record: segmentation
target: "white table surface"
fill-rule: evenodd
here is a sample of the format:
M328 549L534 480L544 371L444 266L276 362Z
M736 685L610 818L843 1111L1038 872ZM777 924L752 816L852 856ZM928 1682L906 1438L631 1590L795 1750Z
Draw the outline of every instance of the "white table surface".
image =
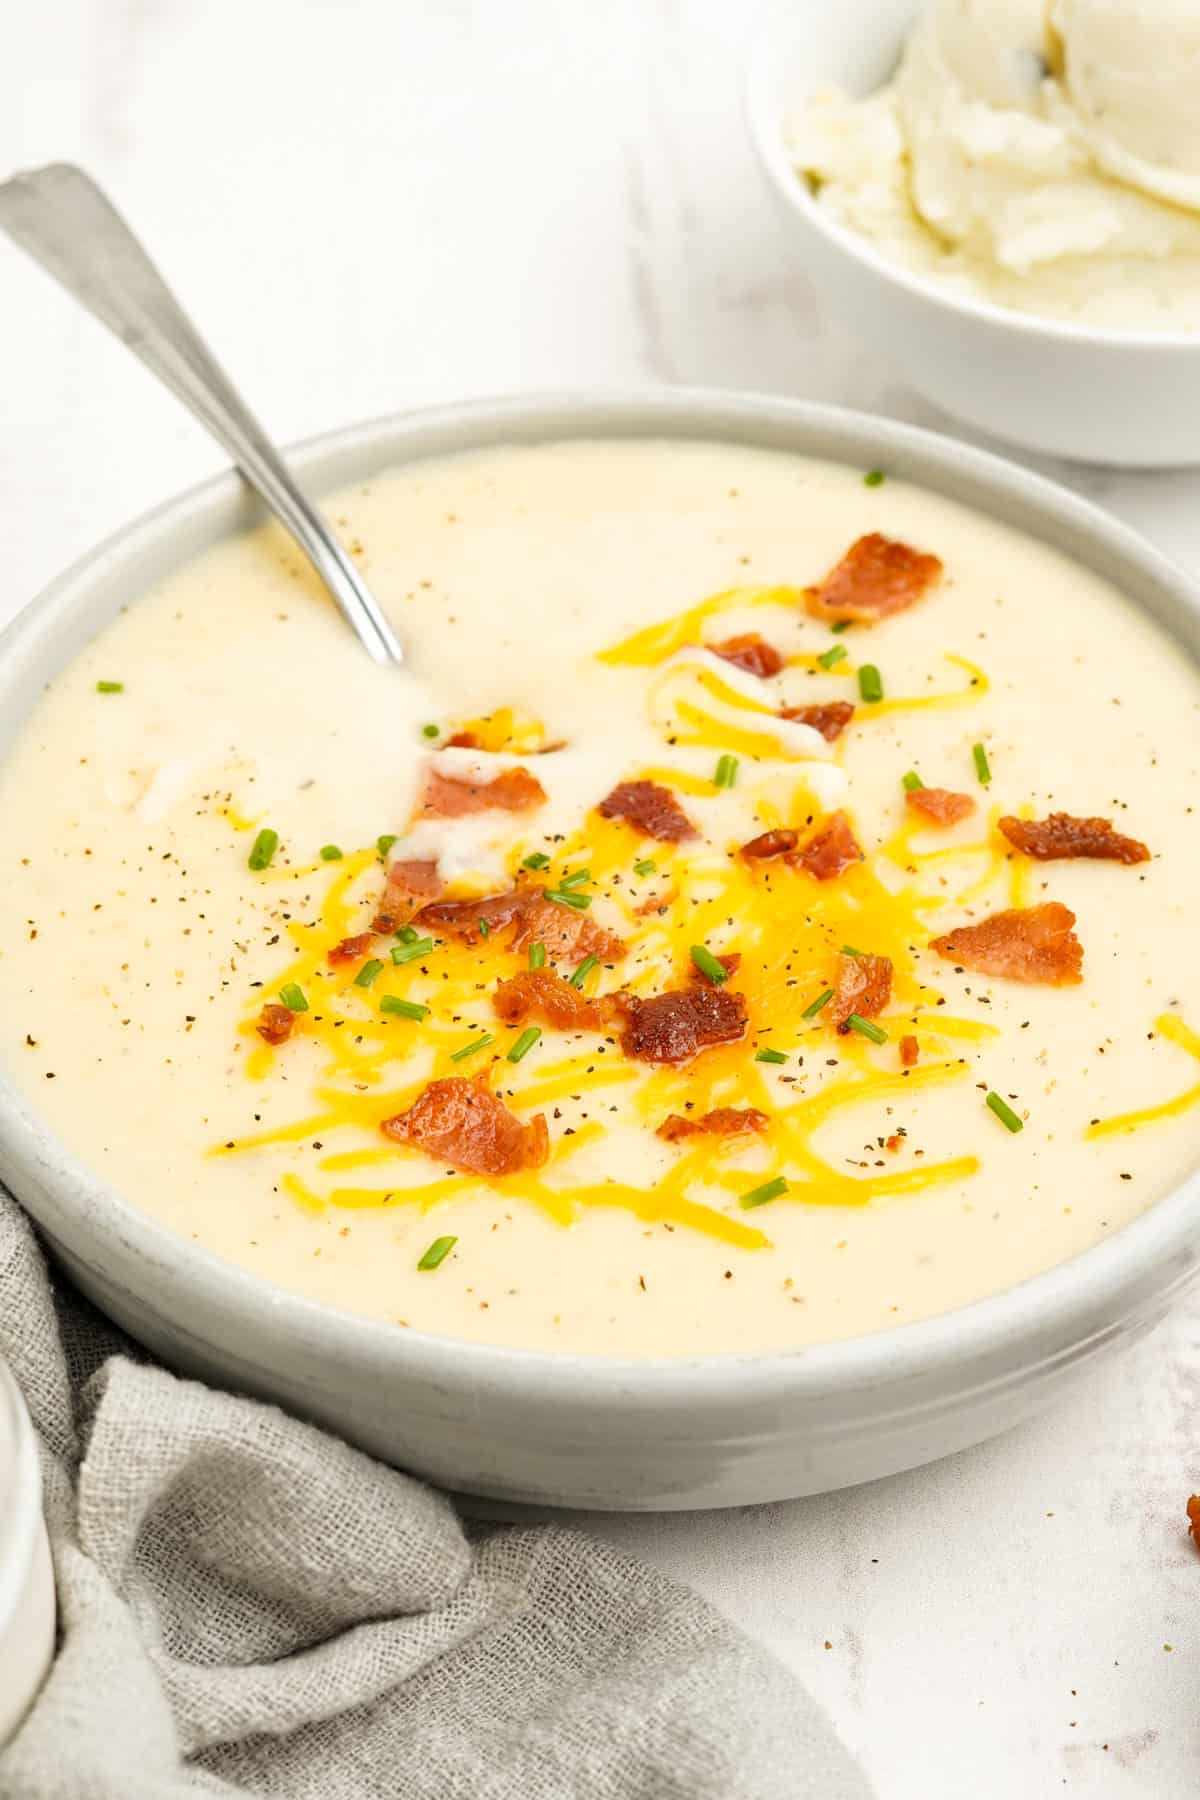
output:
M5 11L0 69L0 174L51 159L79 160L111 189L268 425L282 441L438 399L561 384L699 383L834 400L936 423L894 371L826 326L750 157L739 107L748 7L718 0L45 0ZM1092 1800L1166 1800L1196 1791L1200 1757L1195 1667L1200 1561L1183 1535L1182 1506L1200 1476L1200 1302L1194 1301L1068 1408L1001 1441L908 1476L822 1499L723 1514L596 1518L596 1528L696 1585L792 1666L826 1704L887 1800L1070 1793ZM105 533L221 464L220 454L123 351L7 244L0 244L0 620ZM1200 473L1131 474L1055 469L1200 571Z

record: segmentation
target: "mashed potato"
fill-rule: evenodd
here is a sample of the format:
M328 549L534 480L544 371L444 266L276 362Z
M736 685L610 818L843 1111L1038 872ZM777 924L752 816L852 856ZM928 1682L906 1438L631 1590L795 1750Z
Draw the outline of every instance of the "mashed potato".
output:
M1118 328L1188 330L1200 327L1200 141L1194 96L1200 67L1200 10L1182 0L1135 7L1124 0L941 0L935 0L914 29L892 84L864 101L831 92L816 96L791 133L796 166L815 186L822 206L905 265L1003 306Z

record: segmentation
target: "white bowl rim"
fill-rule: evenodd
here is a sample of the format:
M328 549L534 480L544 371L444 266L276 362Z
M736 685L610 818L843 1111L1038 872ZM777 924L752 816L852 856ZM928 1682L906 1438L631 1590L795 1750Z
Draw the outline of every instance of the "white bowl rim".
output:
M404 1328L297 1294L196 1244L135 1206L66 1149L0 1069L0 1138L26 1168L53 1169L52 1203L33 1215L54 1236L47 1212L70 1220L86 1212L88 1232L123 1244L147 1270L214 1311L270 1318L290 1335L402 1380L406 1373L482 1391L495 1387L535 1402L612 1403L703 1407L733 1401L752 1384L755 1400L798 1402L916 1381L945 1365L983 1367L994 1355L1043 1331L1054 1331L1053 1361L1066 1340L1076 1347L1108 1335L1113 1319L1103 1309L1149 1280L1156 1294L1172 1286L1168 1271L1188 1257L1200 1224L1200 1167L1110 1237L1011 1288L941 1314L862 1335L783 1350L718 1352L699 1356L625 1357L500 1345ZM1094 504L1007 459L935 432L849 409L732 390L681 388L577 390L501 395L385 416L306 439L287 452L302 480L306 461L346 451L368 457L377 445L379 471L407 460L396 439L416 439L413 457L446 454L422 442L439 431L488 430L536 426L546 443L602 435L736 443L733 421L763 431L772 426L863 440L855 467L887 466L889 456L934 461L950 481L965 472L996 496L1015 500L1032 535L1040 524L1085 531L1117 557L1134 561L1157 587L1200 623L1200 588L1170 559ZM101 542L31 600L0 635L0 669L15 646L41 636L85 598L96 572L147 549L207 504L245 494L239 476L229 470L166 500ZM933 478L896 472L918 485ZM790 455L832 455L795 447Z
M842 224L820 206L788 156L783 133L783 120L772 105L772 47L776 18L783 10L783 0L765 0L750 45L744 94L745 113L759 160L782 199L848 256L878 276L922 299L1018 336L1122 350L1200 353L1200 333L1098 327L1010 308L945 287L878 251L865 236ZM847 19L854 18L854 6L845 7Z

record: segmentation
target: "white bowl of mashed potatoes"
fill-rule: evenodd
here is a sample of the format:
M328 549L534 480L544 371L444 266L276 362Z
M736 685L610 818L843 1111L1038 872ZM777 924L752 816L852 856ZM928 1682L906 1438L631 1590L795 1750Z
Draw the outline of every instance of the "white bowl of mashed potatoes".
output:
M409 652L404 671L378 669L231 475L170 503L87 558L9 628L0 660L0 1171L83 1290L133 1334L181 1369L274 1399L439 1482L504 1499L603 1507L715 1507L817 1491L906 1468L1017 1423L1154 1320L1197 1262L1200 977L1192 947L1200 848L1194 791L1200 608L1181 573L1096 509L1001 461L894 423L781 401L686 393L484 403L355 429L301 449L294 465L345 535Z
M1142 8L1117 0L872 0L839 9L797 0L771 8L752 53L748 95L751 129L762 161L833 314L953 417L1025 447L1081 460L1131 466L1169 466L1200 461L1200 141L1194 99L1200 72L1200 16L1189 0L1158 0Z

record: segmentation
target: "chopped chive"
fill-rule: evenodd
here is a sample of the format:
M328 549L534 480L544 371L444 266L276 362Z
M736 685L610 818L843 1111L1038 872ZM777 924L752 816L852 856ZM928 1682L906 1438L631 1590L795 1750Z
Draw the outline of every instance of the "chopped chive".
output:
M364 988L371 988L384 966L381 960L371 959L364 963L354 978L354 984Z
M548 867L551 859L546 853L536 852L530 854L523 859L522 865L526 870L536 871Z
M410 924L402 928L398 935L402 943L411 944L418 941L419 934L415 927Z
M321 847L319 854L320 861L332 862L343 859L343 853L339 846L332 844L328 844Z
M827 670L831 670L839 663L847 658L848 653L844 645L837 644L833 646L828 650L818 655L817 660L818 664Z
M585 868L563 876L559 885L562 890L570 890L590 881L591 877L590 869Z
M477 921L479 935L485 938L490 936L490 926L486 918L480 916Z
M300 986L292 981L283 985L279 991L279 998L283 1005L290 1011L294 1013L306 1012L309 1008L307 998Z
M530 946L528 957L530 969L540 969L545 966L546 958L546 951L544 943L538 942Z
M922 779L915 770L910 770L901 777L901 785L906 792L911 792L923 789L924 785Z
M785 1064L788 1060L787 1054L773 1048L764 1048L755 1053L756 1062L777 1065Z
M868 487L877 487L882 485L886 478L884 471L877 469L872 469L863 475L863 484Z
M541 1037L541 1029L536 1026L529 1026L519 1036L507 1052L507 1060L512 1063L519 1063L535 1045Z
M278 833L270 828L263 828L257 834L248 857L248 865L251 870L258 871L265 870L271 863L279 843Z
M548 901L580 910L588 909L592 903L592 896L572 891L542 889L542 897Z
M583 983L587 976L598 964L599 958L593 954L588 954L568 979L571 985L578 989L582 989Z
M634 873L640 877L644 877L657 871L657 863L652 859L641 859L633 864Z
M846 1023L849 1028L877 1044L886 1043L888 1034L884 1029L857 1014L852 1012L847 1018Z
M432 1242L419 1260L417 1267L419 1271L429 1271L438 1268L454 1248L458 1241L457 1235L440 1236Z
M705 945L691 946L690 955L695 966L715 985L720 986L729 979L729 973L721 962Z
M804 1010L801 1016L805 1019L811 1019L821 1012L833 997L833 988L827 988Z
M1011 1133L1020 1132L1023 1128L1023 1121L996 1091L990 1091L986 1097L986 1105L995 1114Z
M381 859L386 857L393 846L398 840L397 834L383 834L378 837L376 845L377 852Z
M749 1191L740 1197L740 1205L747 1209L757 1207L775 1199L788 1191L788 1183L785 1177L779 1176Z
M381 1012L419 1021L428 1017L430 1010L429 1006L389 994L382 997L380 1003Z
M473 1038L452 1053L450 1059L456 1061L462 1060L494 1042L494 1036L488 1032Z
M833 623L830 628L833 633L840 634L848 630L853 621L848 619L843 619Z
M713 779L715 785L719 788L731 789L736 783L738 768L738 758L727 753L720 756Z
M983 743L976 743L973 747L972 752L976 773L980 783L986 787L990 784L992 777L988 757Z
M96 692L103 694L120 693L124 691L124 682L108 680L97 680L96 685Z
M840 953L846 955L853 957L861 957L869 954L847 944L840 945Z
M394 944L391 949L391 959L395 965L403 965L420 958L432 952L435 946L432 937L414 937L411 942Z
M440 727L434 723L427 723L422 728L422 735L429 740L440 736Z
M876 665L868 663L861 666L858 672L858 678L860 694L865 703L877 703L883 699L883 684L880 672Z

